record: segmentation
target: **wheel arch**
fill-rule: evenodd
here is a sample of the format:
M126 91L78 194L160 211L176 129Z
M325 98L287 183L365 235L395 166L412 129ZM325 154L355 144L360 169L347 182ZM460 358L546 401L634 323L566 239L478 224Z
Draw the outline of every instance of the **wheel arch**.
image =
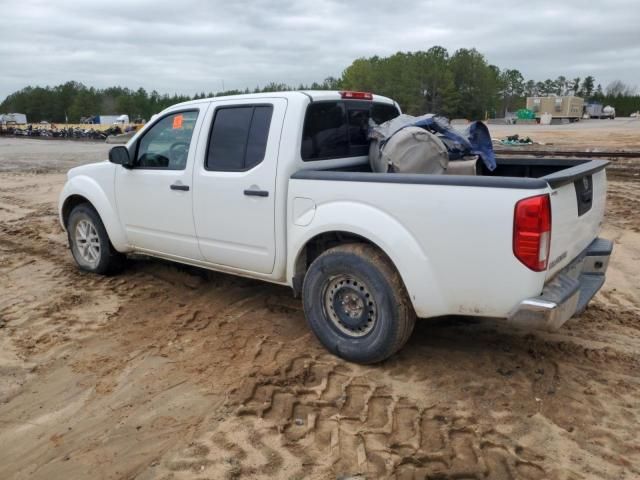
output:
M434 267L428 252L424 249L427 242L416 238L413 232L386 211L365 203L350 201L334 201L318 205L312 220L308 225L298 225L294 222L289 231L287 259L287 272L286 279L296 294L300 292L303 279L310 262L315 257L312 249L324 243L327 248L335 244L330 241L335 238L364 242L372 245L384 254L399 274L405 287L416 313L420 317L428 317L446 314L449 309Z
M329 230L315 235L307 240L298 251L293 264L293 275L292 286L296 297L301 292L303 279L306 272L313 261L324 252L334 246L351 243L362 243L370 245L382 253L389 261L394 268L397 268L387 253L377 244L364 236L345 230Z
M71 179L67 182L60 196L59 207L59 216L62 227L66 230L68 220L73 208L83 203L89 204L98 214L107 232L110 242L117 251L121 252L125 252L129 250L127 240L114 207L109 200L106 194L99 184L93 179L86 176L78 176Z
M63 202L60 213L61 217L61 222L66 231L68 223L68 221L72 210L77 206L81 204L86 203L90 205L95 209L95 208L87 198L81 195L77 194L72 194L66 198Z
M419 260L411 266L406 265L408 260L406 253L399 259L399 253L391 253L392 249L383 247L381 242L376 241L360 233L356 233L347 229L329 230L314 235L304 242L298 250L291 265L290 277L294 295L299 296L302 290L303 281L307 271L312 262L321 254L328 249L341 244L354 243L362 243L370 245L386 257L390 264L398 273L407 292L416 314L420 317L439 315L444 308L439 288L428 266Z

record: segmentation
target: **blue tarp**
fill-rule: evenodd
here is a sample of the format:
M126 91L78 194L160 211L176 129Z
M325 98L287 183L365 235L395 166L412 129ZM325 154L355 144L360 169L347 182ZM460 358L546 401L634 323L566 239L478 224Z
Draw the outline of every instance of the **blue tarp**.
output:
M488 130L486 126L483 122L477 121L471 122L463 133L456 131L445 118L436 116L421 118L412 125L423 128L443 137L450 141L444 141L449 151L450 160L454 160L459 159L466 155L478 155L483 161L486 167L492 172L496 167L495 154L493 150L491 138Z

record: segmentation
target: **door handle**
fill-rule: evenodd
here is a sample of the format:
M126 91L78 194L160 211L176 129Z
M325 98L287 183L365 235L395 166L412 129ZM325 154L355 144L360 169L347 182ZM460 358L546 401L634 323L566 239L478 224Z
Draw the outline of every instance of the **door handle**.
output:
M244 190L244 195L250 196L267 197L268 197L269 193L270 192L263 190L251 189L248 189Z
M178 184L174 184L170 185L170 187L171 190L185 191L189 191L190 187L188 185Z

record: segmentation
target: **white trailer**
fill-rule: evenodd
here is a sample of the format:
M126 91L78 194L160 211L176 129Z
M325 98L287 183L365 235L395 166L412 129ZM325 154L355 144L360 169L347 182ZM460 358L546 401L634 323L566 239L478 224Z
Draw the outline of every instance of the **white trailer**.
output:
M121 115L99 115L92 118L92 123L102 125L115 125L113 124L121 125L125 125L130 123L129 116L125 114Z
M5 114L0 114L0 125L9 125L14 124L19 125L23 125L27 123L27 118L26 114L18 113L9 113Z

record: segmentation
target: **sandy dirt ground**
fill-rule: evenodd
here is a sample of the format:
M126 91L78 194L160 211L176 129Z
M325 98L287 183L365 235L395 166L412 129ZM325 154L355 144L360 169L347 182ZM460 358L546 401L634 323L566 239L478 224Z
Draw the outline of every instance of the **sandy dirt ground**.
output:
M522 137L530 136L534 142L544 143L544 145L570 149L607 151L612 150L640 150L640 118L620 117L613 120L584 120L566 125L489 125L491 133L494 138L500 138L517 133Z
M640 151L640 118L631 118L627 117L610 120L582 120L578 122L566 125L489 125L490 130L496 149L516 151L523 150L537 150L543 152L568 150L589 152ZM611 163L609 170L611 176L622 177L632 180L640 181L640 162L636 159L615 157L609 159ZM495 142L517 133L522 138L530 137L535 143L534 145L512 146L505 146ZM464 128L463 124L457 128Z
M586 312L555 333L527 332L510 329L497 320L451 317L419 322L409 343L398 355L380 365L365 367L347 363L326 353L306 327L300 304L287 288L142 258L133 259L124 273L110 278L84 274L75 268L56 216L57 196L65 178L60 169L106 156L107 145L20 139L0 139L0 479L308 479L365 478L630 480L640 478L640 286L640 178L617 175L611 182L604 236L616 242L606 284ZM574 130L566 130L567 143L574 142Z

